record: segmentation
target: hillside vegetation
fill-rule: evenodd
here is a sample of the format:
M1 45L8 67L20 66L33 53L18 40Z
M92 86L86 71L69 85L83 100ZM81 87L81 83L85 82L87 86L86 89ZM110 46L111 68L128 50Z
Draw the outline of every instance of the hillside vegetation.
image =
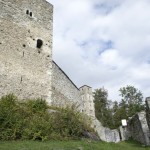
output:
M18 100L18 98L12 94L10 94L5 96L0 99L0 139L1 141L16 140L38 140L42 141L49 140L56 140L77 139L82 138L83 136L84 131L93 131L90 127L90 122L86 121L85 120L85 116L81 115L76 109L74 106L63 108L49 107L46 102L46 101L41 99L31 100ZM86 120L90 120L87 118L86 116Z

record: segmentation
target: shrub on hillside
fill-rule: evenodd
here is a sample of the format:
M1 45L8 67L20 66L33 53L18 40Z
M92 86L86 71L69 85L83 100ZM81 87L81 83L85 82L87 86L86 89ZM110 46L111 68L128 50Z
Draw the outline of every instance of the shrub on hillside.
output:
M22 127L24 126L24 122L23 117L24 119L24 114L23 109L20 109L20 106L17 99L13 94L8 94L10 95L5 96L0 99L0 139L3 140L13 140L21 137Z
M56 134L62 136L62 137L71 138L78 138L83 136L83 133L85 130L92 131L91 127L90 129L90 119L86 117L86 122L85 120L85 116L81 114L81 113L77 111L75 106L70 106L72 107L67 106L66 108L60 108L59 110L52 114L53 119L52 120L53 122L51 123L55 126L53 126L53 132L54 130Z
M85 130L89 131L93 130L90 127L90 122L86 121L85 120L85 116L84 116L77 111L74 106L70 107L62 108L55 108L49 107L45 101L41 99L19 101L17 97L12 94L10 94L5 96L0 99L0 140L12 140L21 139L38 140L42 140L59 139L63 140L64 139L73 138L73 139L82 137ZM56 109L50 113L49 109ZM88 120L87 117L86 120Z

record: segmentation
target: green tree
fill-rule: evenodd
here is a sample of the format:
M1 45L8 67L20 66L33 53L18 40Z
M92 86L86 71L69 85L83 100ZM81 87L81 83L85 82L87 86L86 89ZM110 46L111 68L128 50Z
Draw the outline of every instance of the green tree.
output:
M103 126L113 128L112 125L113 127L112 118L113 120L112 115L112 110L110 108L110 103L111 103L108 99L108 93L106 89L102 88L98 89L96 89L94 93L94 97L95 109L95 114L97 119L101 122Z
M113 118L114 128L118 128L121 124L121 120L123 119L127 119L126 109L126 105L123 100L119 103L116 101L114 102L113 109Z
M119 105L117 101L114 101L112 110L113 118L113 124L114 128L117 128L120 124L120 114L119 116L120 112L118 111L119 109Z
M131 116L138 112L142 111L144 109L143 100L143 95L140 90L139 90L133 86L128 85L125 87L120 88L120 95L122 98L120 104L120 109L122 109L124 119L125 118L129 117Z
M108 94L106 90L102 88L98 89L96 89L94 93L94 97L95 109L95 114L98 120L99 119L101 122L104 115L107 105L107 100Z
M106 127L113 128L118 128L121 124L121 120L123 119L127 119L132 116L136 113L141 111L144 110L143 97L143 96L140 90L139 90L133 86L127 85L126 87L122 87L119 91L120 91L121 101L119 102L115 101L113 102L109 100L108 99L108 94L107 90L103 88L97 89L96 89L94 93L95 111L96 118L101 121L102 125Z

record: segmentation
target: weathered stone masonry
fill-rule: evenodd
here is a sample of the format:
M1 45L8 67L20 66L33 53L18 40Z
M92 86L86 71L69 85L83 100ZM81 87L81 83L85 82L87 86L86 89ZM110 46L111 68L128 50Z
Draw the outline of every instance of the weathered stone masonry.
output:
M94 102L92 101L94 101L92 88L86 85L83 86L78 89L80 89L81 101L83 103L80 104L82 109L81 110L81 111L89 116L96 118L95 117L95 111Z
M75 85L72 81L58 65L53 61L52 70L52 105L59 106L63 106L71 104L75 104L81 112L82 112L88 115L88 116L95 117L95 112L93 98L92 88L86 85L83 86L79 88Z
M53 102L52 100L52 105L63 106L66 104L72 103L73 105L73 103L79 105L81 102L80 92L78 88L65 73L53 60L52 73L52 98Z
M35 98L40 97L50 101L51 98L51 91L52 57L52 38L53 6L47 2L43 0L0 0L0 61L0 97L9 93L14 93L20 98Z

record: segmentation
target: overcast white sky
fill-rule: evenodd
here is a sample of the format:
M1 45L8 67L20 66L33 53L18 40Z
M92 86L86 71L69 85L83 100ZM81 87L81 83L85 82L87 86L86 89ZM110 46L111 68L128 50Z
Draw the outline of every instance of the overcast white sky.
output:
M118 89L127 85L132 85L142 91L144 97L150 96L150 0L47 0L54 5L54 27L53 36L54 34L53 57L54 61L61 67L77 86L79 87L85 84L90 86L94 89L103 87L108 90L109 98L113 100L120 100Z

